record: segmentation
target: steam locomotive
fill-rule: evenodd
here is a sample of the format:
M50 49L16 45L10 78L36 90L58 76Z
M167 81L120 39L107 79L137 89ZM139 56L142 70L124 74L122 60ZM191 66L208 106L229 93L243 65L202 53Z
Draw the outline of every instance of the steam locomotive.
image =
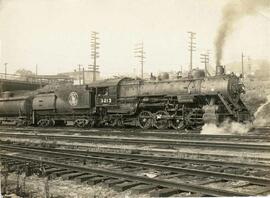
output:
M9 123L13 123L19 125L35 125L43 127L54 126L58 124L68 125L70 124L79 127L108 126L115 127L121 127L129 125L137 126L144 129L154 127L158 129L163 129L167 128L180 129L188 128L192 129L199 128L205 123L214 123L218 124L228 119L233 121L242 122L251 121L252 116L240 97L244 92L244 86L235 74L224 74L224 68L220 65L216 76L206 77L204 70L193 70L188 77L184 77L174 80L147 80L126 78L110 79L99 81L85 85L74 85L70 84L47 87L34 91L23 91L5 92L1 93L0 102L0 123L4 124Z

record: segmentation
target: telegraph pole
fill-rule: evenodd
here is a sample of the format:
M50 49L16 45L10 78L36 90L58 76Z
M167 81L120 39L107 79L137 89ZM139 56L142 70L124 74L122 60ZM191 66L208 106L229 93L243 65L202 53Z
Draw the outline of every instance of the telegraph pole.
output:
M211 61L210 58L210 50L207 50L208 60L208 64L209 66Z
M79 81L79 85L81 85L81 66L83 65L79 64L78 65L78 73Z
M196 47L195 45L196 43L194 42L196 33L190 31L189 33L188 31L190 41L189 42L188 49L190 53L190 69L189 69L191 73L193 66L193 52L194 52Z
M145 60L146 56L145 58L144 43L142 42L140 43L138 43L134 49L135 57L135 58L139 58L139 61L141 65L141 77L143 80L144 75L143 77L144 69L144 64Z
M242 76L244 79L244 57L245 57L242 51L241 58L242 72Z
M38 64L36 64L36 69L35 74L37 78L38 72Z
M209 53L205 54L201 54L201 58L199 59L201 59L201 63L204 63L205 67L205 72L207 76L210 76L210 74L208 70L207 66L209 63Z
M251 59L249 55L248 57L248 66L249 74L251 74Z
M8 63L4 63L5 69L5 80L7 77L7 67Z
M91 36L91 58L93 59L93 63L92 65L88 65L89 70L93 72L93 82L96 81L96 74L99 68L99 66L97 64L97 58L99 58L99 54L98 50L100 47L100 43L98 42L99 38L98 36L99 34L98 32L92 31Z
M82 70L83 78L83 85L85 85L85 70L83 66Z

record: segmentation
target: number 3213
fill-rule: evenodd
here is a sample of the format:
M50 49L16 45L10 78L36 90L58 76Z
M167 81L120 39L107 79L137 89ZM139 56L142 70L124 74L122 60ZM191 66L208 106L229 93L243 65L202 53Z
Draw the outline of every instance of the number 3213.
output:
M100 102L103 103L111 103L112 102L111 98L101 98Z

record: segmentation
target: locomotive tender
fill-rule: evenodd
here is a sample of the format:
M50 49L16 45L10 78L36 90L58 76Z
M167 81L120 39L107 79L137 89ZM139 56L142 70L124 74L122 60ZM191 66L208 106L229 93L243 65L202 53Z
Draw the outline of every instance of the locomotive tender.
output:
M117 126L134 125L146 129L151 127L155 127L159 129L169 128L179 129L190 128L192 129L200 127L209 122L218 124L228 119L233 121L242 122L251 121L252 116L242 101L240 95L244 93L244 88L238 77L234 74L224 75L224 69L220 66L216 76L206 77L204 71L200 70L193 70L188 77L172 80L166 80L156 81L126 78L102 80L86 85L74 85L70 84L57 86L52 89L43 88L34 92L24 93L25 97L16 97L16 92L9 95L3 92L0 101L0 120L3 122L11 121L25 124L29 123L44 127L49 126L53 126L59 123L66 124L70 122L79 127L106 126Z

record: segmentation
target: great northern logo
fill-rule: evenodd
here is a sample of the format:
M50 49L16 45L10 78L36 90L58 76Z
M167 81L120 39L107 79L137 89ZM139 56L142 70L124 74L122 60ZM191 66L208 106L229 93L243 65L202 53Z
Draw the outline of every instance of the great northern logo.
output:
M71 92L69 95L68 100L70 105L72 106L76 106L78 103L78 94L75 92Z

